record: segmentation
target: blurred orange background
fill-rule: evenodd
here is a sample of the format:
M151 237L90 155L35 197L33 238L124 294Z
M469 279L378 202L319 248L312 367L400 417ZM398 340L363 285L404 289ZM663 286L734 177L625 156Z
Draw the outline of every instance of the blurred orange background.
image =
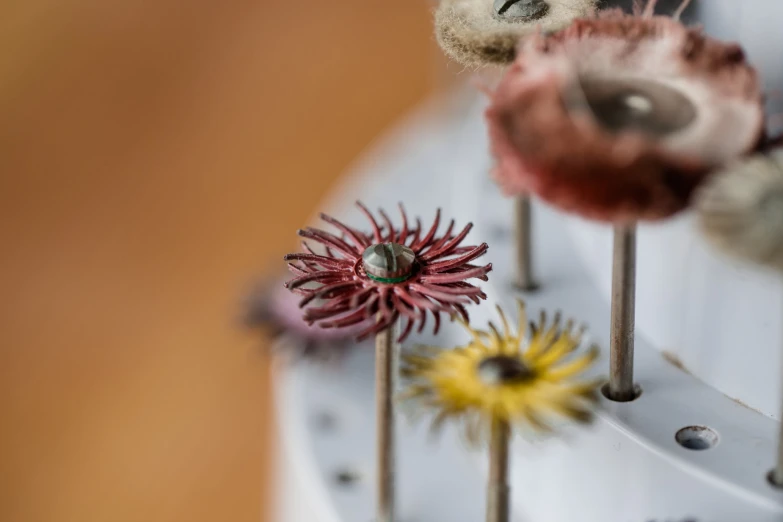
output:
M248 282L272 266L283 267L279 256L294 243L293 231L308 218L334 179L377 134L431 89L433 52L429 8L425 0L361 1L125 0L9 0L0 9L0 291L0 400L3 423L0 433L0 520L11 522L256 521L268 519L273 427L267 366L260 338L239 328L239 301Z

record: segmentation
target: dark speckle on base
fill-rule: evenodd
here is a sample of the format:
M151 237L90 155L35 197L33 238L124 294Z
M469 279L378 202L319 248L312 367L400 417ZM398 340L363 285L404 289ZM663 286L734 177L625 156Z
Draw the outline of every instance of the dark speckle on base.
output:
M672 352L668 351L661 351L662 355L665 360L680 370L690 375L691 375L690 371L686 368L681 359L677 355Z

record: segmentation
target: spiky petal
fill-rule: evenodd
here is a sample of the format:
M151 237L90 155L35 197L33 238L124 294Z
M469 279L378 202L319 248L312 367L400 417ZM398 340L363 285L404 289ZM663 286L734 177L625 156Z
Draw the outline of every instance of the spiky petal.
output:
M472 264L488 250L486 243L476 246L462 246L463 241L471 229L471 223L455 234L452 220L443 234L438 233L442 211L437 211L432 225L425 230L418 218L414 227L403 207L399 206L402 228L395 227L387 213L380 211L380 222L362 203L356 203L370 224L370 232L364 233L352 228L329 216L323 215L322 219L336 228L343 236L312 228L299 231L300 236L324 247L324 253L316 254L311 252L292 254L285 256L295 277L286 283L287 288L303 296L300 306L305 307L304 320L324 328L344 328L367 323L356 336L361 340L385 330L399 319L404 321L398 341L402 341L415 329L422 331L430 314L433 318L434 331L438 330L442 315L458 315L467 320L466 306L487 298L480 288L466 281L470 279L486 280L493 266ZM397 282L385 282L369 277L363 267L362 254L372 244L392 243L405 246L415 254L415 268L407 279ZM310 306L316 299L320 301L318 305Z
M462 322L471 339L468 344L454 349L420 346L403 356L402 374L409 384L402 398L434 411L433 429L439 428L444 421L453 418L462 420L468 442L478 443L494 419L516 426L524 425L536 432L551 432L553 417L565 418L580 423L590 422L597 399L596 390L602 381L596 379L578 380L579 376L597 359L598 349L594 345L583 353L578 352L583 330L574 330L573 320L563 325L559 313L550 324L544 312L530 327L529 336L526 340L527 319L524 304L520 302L518 324L514 330L502 310L498 309L501 327L489 323L487 330L477 330Z

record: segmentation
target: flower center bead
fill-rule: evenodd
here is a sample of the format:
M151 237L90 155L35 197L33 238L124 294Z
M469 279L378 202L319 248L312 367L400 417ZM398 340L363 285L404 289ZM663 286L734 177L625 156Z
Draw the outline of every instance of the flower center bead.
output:
M580 79L579 90L572 91L568 104L570 108L582 108L586 105L601 125L607 130L614 133L627 130L637 130L654 137L663 137L683 129L692 123L696 117L696 109L693 103L681 92L667 85L651 80L636 78L614 78L595 76L587 76Z
M391 284L405 281L412 275L416 259L415 252L406 246L394 243L383 243L368 247L364 252L362 258L362 264L365 272L370 279L378 282Z
M515 22L530 21L538 19L544 16L549 11L549 6L547 2L543 0L494 0L493 6L497 17L508 22Z
M533 372L530 368L517 358L508 356L494 356L481 361L478 367L478 374L481 381L485 384L491 386L496 386L520 382L533 377Z

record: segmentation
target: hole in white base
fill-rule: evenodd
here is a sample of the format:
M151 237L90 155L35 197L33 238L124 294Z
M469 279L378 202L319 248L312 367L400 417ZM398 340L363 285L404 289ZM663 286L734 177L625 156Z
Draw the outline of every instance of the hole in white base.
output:
M507 240L511 237L512 232L508 226L500 225L493 225L489 231L489 238L496 242L500 241Z
M334 480L337 485L341 487L348 487L352 486L361 480L361 475L357 472L353 470L345 468L337 471L334 475Z
M779 489L783 489L783 481L778 481L776 478L776 471L774 468L768 472L767 477L768 482L774 487Z
M716 431L704 426L691 426L680 429L676 434L674 439L684 448L692 450L705 450L713 448L718 444L719 437Z
M610 387L608 383L601 386L601 391L605 398L611 401L616 402L630 402L634 401L639 398L642 394L642 389L638 384L634 386L633 392L633 396L629 397L624 400L619 400L611 395L610 391Z
M323 411L316 415L315 420L315 424L317 429L323 432L331 432L335 430L337 425L337 419L335 415L327 411Z

